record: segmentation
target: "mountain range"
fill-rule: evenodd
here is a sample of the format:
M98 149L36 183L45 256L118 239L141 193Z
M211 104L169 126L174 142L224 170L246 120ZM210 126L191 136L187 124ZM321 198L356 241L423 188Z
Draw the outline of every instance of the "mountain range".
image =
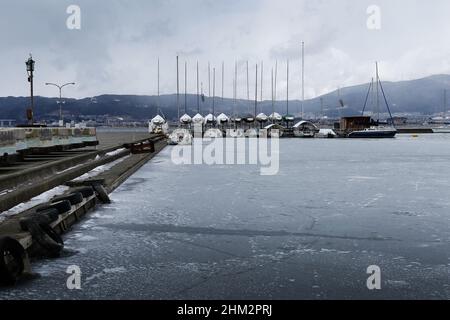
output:
M107 94L91 98L75 99L66 99L63 108L65 117L76 119L81 116L94 118L99 116L122 117L135 120L148 120L157 114L158 108L169 119L176 119L178 114L176 94L158 96L128 95L111 95ZM381 82L391 110L393 114L407 114L430 115L443 112L448 110L444 96L445 90L450 89L450 75L435 75L420 79L396 82ZM369 87L369 83L360 85L343 88L304 102L304 112L311 116L318 116L322 115L330 117L357 115L361 113ZM19 122L25 122L26 109L29 105L29 97L0 97L0 119L13 119ZM254 101L237 100L235 106L232 99L215 97L214 102L216 114L223 112L229 115L236 113L242 115L254 112ZM34 111L36 119L57 119L59 114L57 99L38 96L35 99L35 107ZM193 116L197 111L197 95L189 94L185 97L187 101L187 112ZM206 96L204 100L200 98L200 110L202 114L212 113L213 99ZM369 96L366 110L377 112L375 89ZM267 114L272 113L272 105L271 101L258 102L258 113L262 111ZM281 114L286 114L287 108L286 100L279 99L275 104L274 109ZM289 113L298 115L301 104L299 100L291 100L289 104ZM386 113L387 109L380 89L379 102L379 109L381 113ZM184 114L185 95L180 93L179 99L180 113Z

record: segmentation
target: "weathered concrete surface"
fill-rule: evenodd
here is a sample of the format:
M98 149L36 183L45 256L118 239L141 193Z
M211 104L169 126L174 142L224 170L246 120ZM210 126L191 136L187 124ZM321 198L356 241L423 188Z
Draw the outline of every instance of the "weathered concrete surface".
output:
M6 191L0 197L0 212L7 210L20 203L28 200L37 195L65 182L81 175L91 170L95 167L115 160L120 157L127 155L130 151L125 151L117 155L110 157L104 157L106 153L116 150L122 146L122 144L156 137L146 132L100 132L99 137L101 144L97 150L87 149L83 152L56 153L56 156L50 155L48 160L42 156L31 159L23 169L19 167L17 171L7 174L0 175L0 191ZM105 158L96 160L98 156ZM67 156L61 158L62 154ZM52 156L54 160L50 160Z
M69 169L59 174L53 175L43 180L36 181L30 185L27 185L6 194L0 198L0 212L5 211L42 193L56 187L80 176L92 170L97 167L121 158L129 154L130 150L124 150L111 156L101 158L97 160L93 160L80 166Z
M109 193L116 188L148 161L161 151L166 145L165 139L155 142L155 152L146 154L141 154L131 155L112 167L107 171L95 177L96 182L100 179ZM0 224L0 235L10 235L19 239L28 237L27 233L22 231L19 224L20 220L28 216L33 213L35 208L31 208L23 212L10 217L5 221ZM61 225L55 226L55 230L61 233L66 231L68 227L77 222L80 217L84 215L89 208L93 208L98 202L94 200L78 208L74 212L74 216L67 217ZM46 181L45 186L54 181L62 182L57 185L67 182L67 177L77 177L84 173L84 169L77 168L68 171L62 177L56 177L50 181ZM90 163L85 168L94 168L102 164L105 160L101 159ZM118 154L111 158L118 159L130 154L129 149ZM89 182L80 181L76 183L67 183L71 186L76 186L85 184L89 185Z

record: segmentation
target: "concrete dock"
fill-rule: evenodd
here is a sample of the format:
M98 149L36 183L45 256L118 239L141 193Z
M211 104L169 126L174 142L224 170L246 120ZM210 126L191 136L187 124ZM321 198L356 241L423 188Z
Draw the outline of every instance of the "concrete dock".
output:
M98 132L99 145L95 147L86 147L74 150L60 151L51 151L46 154L27 154L19 160L5 166L0 174L0 250L6 252L15 251L5 245L5 238L17 241L24 250L21 254L21 247L15 246L22 257L14 256L9 258L20 265L20 274L11 276L19 279L21 274L31 273L30 260L48 255L49 247L58 249L63 243L59 236L67 231L85 215L100 203L109 202L108 195L131 175L166 146L166 137L145 132L119 131ZM11 275L0 274L0 282L5 283L5 277L10 280ZM151 146L146 149L141 146ZM8 285L12 281L6 281ZM0 273L5 271L1 268Z

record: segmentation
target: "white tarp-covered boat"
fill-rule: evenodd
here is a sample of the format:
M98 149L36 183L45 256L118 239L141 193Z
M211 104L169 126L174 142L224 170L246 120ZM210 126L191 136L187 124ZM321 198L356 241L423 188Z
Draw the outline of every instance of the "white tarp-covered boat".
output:
M243 117L243 121L247 123L253 123L255 121L255 117L253 115L249 114Z
M208 114L204 119L205 123L212 124L210 123L215 123L217 119L216 118L214 115L210 114Z
M221 113L217 118L218 125L219 124L224 124L228 123L230 119L229 119L228 115L227 117L224 113Z
M173 131L169 136L169 142L170 144L183 145L188 145L192 144L192 138L193 138L190 132L190 130L186 129L178 128Z
M279 113L275 112L273 113L269 116L269 120L272 121L277 122L282 121L282 117Z
M168 125L165 119L159 115L156 115L149 123L149 132L152 133L162 133L167 134L168 130Z
M198 113L192 118L192 122L195 124L202 124L204 121L205 120L203 116Z
M269 118L268 117L266 114L262 113L258 114L256 117L256 121L261 122L259 123L267 122Z
M192 123L192 119L188 114L184 114L180 119L180 123L186 125Z

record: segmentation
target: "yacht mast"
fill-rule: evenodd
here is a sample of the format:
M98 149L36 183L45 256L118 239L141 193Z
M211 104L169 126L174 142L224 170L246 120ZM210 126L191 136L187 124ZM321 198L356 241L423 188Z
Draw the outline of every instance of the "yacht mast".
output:
M277 79L278 67L278 63L276 60L275 68L274 85L274 102L278 101L277 100Z
M160 60L158 57L157 70L157 113L160 106Z
M286 102L287 111L286 115L289 115L289 60L287 60L287 83L286 92L287 96L285 97L287 97Z
M234 109L233 112L235 118L236 116L236 112L237 94L237 61L235 61L235 65L234 80L234 106L233 104Z
M445 122L445 117L447 110L446 111L447 107L447 91L448 90L444 89L444 102L443 117L443 118Z
M247 98L248 102L250 100L249 87L249 73L248 60L246 63L246 67L247 83Z
M210 62L208 62L208 97L211 97L211 81L210 77L211 75Z
M275 114L274 105L274 71L272 67L271 74L271 94L272 110L272 123L274 123L274 112Z
M304 42L302 42L302 93L301 110L301 117L303 121L304 115L304 101L305 97L304 90L304 68L305 64L304 63Z
M215 68L213 68L213 108L212 112L214 118L215 115Z
M376 62L376 80L377 84L376 89L376 104L377 120L379 123L380 118L380 114L379 97L379 79L378 66L378 62Z
M222 102L224 99L224 62L222 62Z
M197 88L197 110L199 114L200 112L200 104L199 87L199 69L198 60L197 62L196 68Z
M262 60L261 62L261 77L260 88L261 86L260 91L261 89L260 96L260 101L263 102L263 75L264 65Z
M185 80L184 78L185 82L185 99L184 110L184 114L187 114L187 62L185 62Z
M255 105L254 116L256 121L257 111L257 106L258 98L257 100L258 96L257 98L258 90L258 64L256 64L256 72L255 89Z
M178 119L180 119L180 112L179 95L179 58L177 55L176 59L177 67L177 105Z

